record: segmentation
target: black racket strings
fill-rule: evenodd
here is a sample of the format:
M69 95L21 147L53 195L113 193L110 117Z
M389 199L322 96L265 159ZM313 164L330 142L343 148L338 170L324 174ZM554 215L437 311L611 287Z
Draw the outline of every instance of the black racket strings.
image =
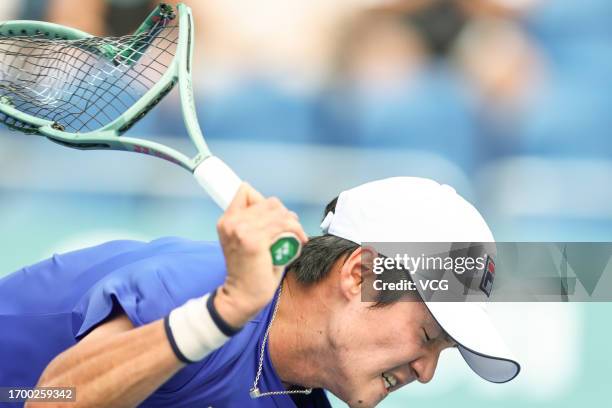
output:
M51 38L40 31L37 35L0 36L0 101L30 115L55 122L66 131L77 133L96 130L110 123L132 106L147 91L156 84L167 70L175 55L179 37L177 24L169 24L167 20L161 19L149 30L140 34L117 37L93 37L75 40ZM26 133L36 133L36 128L0 112L0 121L8 128Z

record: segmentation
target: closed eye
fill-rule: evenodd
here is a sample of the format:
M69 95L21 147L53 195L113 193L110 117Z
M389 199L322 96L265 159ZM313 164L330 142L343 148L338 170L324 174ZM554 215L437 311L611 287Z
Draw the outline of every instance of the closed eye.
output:
M429 342L431 339L425 329L424 328L422 329L425 336L426 341Z

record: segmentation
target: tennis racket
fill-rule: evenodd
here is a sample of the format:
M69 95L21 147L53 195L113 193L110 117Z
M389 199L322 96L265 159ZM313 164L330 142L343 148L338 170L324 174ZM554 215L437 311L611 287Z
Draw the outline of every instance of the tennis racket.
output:
M238 190L241 180L222 160L212 154L205 141L196 117L191 75L194 40L192 15L189 7L179 4L175 10L167 4L160 4L132 35L117 37L96 37L76 29L46 22L32 21L9 21L0 24L0 123L13 130L32 135L39 135L67 147L84 150L98 149L127 151L150 155L172 162L191 172L199 183L223 210L227 207ZM121 136L167 95L178 84L182 114L189 136L198 153L190 157L170 147L150 140ZM300 241L292 234L284 234L270 247L274 265L286 265L297 257L301 249Z

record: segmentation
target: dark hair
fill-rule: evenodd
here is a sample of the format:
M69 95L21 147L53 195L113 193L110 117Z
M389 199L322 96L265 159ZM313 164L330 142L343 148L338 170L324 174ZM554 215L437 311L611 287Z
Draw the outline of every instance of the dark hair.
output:
M298 282L306 284L311 284L319 281L328 275L332 267L337 260L351 253L357 249L359 245L351 241L328 234L312 237L304 246L301 254L294 262L291 266L291 270L297 278ZM336 207L338 196L326 205L323 218L330 212L334 212Z

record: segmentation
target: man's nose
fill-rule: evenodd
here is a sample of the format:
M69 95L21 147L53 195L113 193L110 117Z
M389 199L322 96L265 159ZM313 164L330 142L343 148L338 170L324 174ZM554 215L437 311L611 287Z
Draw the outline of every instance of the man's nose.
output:
M440 353L440 349L435 349L437 350L433 350L422 357L412 362L411 366L414 371L418 381L425 384L431 381L435 373Z

